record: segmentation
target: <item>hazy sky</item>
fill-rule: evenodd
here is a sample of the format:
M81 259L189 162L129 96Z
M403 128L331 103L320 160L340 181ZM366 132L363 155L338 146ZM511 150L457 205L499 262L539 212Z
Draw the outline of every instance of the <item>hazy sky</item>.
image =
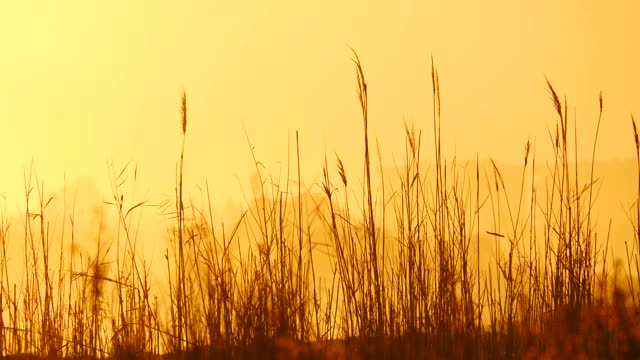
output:
M600 159L634 156L629 114L640 116L640 29L637 25L640 3L636 1L399 1L392 2L362 1L258 1L24 1L0 2L0 169L0 190L15 200L22 185L22 168L32 160L52 191L62 183L63 175L95 178L100 187L107 183L107 159L121 164L131 159L138 163L141 186L151 194L171 194L179 145L179 100L183 88L187 90L189 115L185 165L189 186L208 180L222 202L228 192L237 198L237 176L246 182L253 166L243 131L243 122L259 157L275 174L286 166L289 136L294 161L295 131L300 130L303 172L312 178L320 172L325 145L332 162L334 151L342 156L348 173L361 176L362 124L357 101L351 47L358 51L369 86L371 135L379 138L385 162L401 156L403 148L403 117L424 130L424 148L431 150L431 112L430 55L434 56L441 78L443 128L447 153L461 158L492 157L508 162L519 161L526 138L536 139L540 157L548 150L547 128L556 120L545 85L545 74L562 96L566 94L585 132L581 144L591 143L597 116L599 90L604 92L605 110L599 146Z

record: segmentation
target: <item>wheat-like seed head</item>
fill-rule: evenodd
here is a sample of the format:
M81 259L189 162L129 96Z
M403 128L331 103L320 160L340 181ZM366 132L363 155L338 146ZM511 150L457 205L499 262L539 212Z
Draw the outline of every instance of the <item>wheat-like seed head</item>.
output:
M338 172L340 177L345 187L347 186L347 179L345 170L342 162L338 155L336 153Z
M186 96L186 92L184 89L183 92L181 100L181 128L184 135L186 133L187 119L187 113Z
M531 148L531 143L529 139L528 139L525 145L524 150L524 163L525 167L527 166Z

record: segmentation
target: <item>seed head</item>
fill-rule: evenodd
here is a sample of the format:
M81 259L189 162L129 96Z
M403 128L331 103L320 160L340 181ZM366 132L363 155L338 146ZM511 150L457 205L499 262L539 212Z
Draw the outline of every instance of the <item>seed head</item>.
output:
M604 111L603 110L603 101L602 90L599 94L599 100L600 112Z
M186 92L184 89L183 92L181 100L181 126L183 134L185 134L186 133L187 117Z
M336 153L338 172L340 177L345 187L347 186L347 179L346 174L343 163Z
M524 150L524 163L525 167L527 166L530 152L531 148L531 143L529 139L528 139L525 145Z
M632 114L631 117L633 127L635 144L637 149L640 148L640 146L639 137L635 120Z

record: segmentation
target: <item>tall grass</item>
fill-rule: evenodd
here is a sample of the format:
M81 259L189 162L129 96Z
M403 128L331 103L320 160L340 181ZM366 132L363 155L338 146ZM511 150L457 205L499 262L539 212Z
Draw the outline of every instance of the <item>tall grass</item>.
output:
M357 99L361 110L363 163L361 180L336 156L333 166L325 155L322 181L307 188L302 182L301 145L295 132L295 161L289 156L285 173L273 175L264 167L245 131L256 174L236 222L230 226L216 222L208 184L192 195L183 189L188 97L184 91L180 103L180 134L174 199L159 205L168 229L165 259L166 274L151 274L149 261L141 255L142 212L157 209L136 194L137 166L109 164L112 197L100 210L94 254L80 249L76 223L75 198L69 206L63 193L62 217L47 210L54 199L32 169L25 173L25 209L22 235L12 232L5 204L0 217L0 347L2 355L56 358L156 358L160 357L287 358L506 358L578 356L624 358L640 356L640 282L640 233L640 148L636 123L632 121L638 167L638 191L632 219L634 242L628 247L625 270L630 294L618 288L618 271L612 268L608 235L598 237L593 213L599 179L595 178L596 146L604 108L601 94L589 174L579 174L577 122L569 122L568 106L547 79L547 87L557 118L549 136L554 155L542 177L536 171L536 144L525 141L519 186L512 190L496 161L462 163L443 154L440 80L435 64L431 61L433 159L424 160L422 131L405 121L405 155L391 176L383 171L382 150L377 146L380 188L374 189L376 166L371 159L367 84L361 60L354 51ZM22 243L22 274L13 273L8 246ZM155 276L168 280L167 291L151 288ZM490 262L480 250L493 246Z

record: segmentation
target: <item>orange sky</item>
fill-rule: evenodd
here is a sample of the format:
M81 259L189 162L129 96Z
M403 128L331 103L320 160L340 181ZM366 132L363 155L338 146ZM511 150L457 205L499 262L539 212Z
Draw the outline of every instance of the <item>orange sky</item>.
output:
M286 165L288 135L294 150L296 129L300 131L303 171L310 179L320 174L324 145L332 161L334 151L342 156L347 170L359 177L362 154L361 128L350 45L359 53L369 85L371 135L380 138L384 160L391 164L403 151L403 116L424 130L424 149L431 150L430 56L434 55L441 79L444 136L447 153L461 158L492 157L508 162L519 161L527 136L538 140L537 152L542 157L548 148L547 126L556 121L543 78L546 74L561 95L566 94L585 130L581 144L592 142L600 89L605 95L605 112L599 146L600 159L634 156L629 114L640 116L640 29L637 25L640 4L636 1L447 1L397 1L392 3L368 1L277 2L153 1L31 1L1 2L0 7L0 166L3 172L0 187L14 201L20 198L23 167L33 158L39 173L53 191L62 184L63 175L93 177L100 186L108 184L106 160L124 163L130 159L139 163L143 193L171 194L179 145L179 98L183 88L187 90L189 115L185 167L189 186L209 180L219 202L240 196L236 175L246 184L253 166L242 128L244 123L259 156L275 174Z

